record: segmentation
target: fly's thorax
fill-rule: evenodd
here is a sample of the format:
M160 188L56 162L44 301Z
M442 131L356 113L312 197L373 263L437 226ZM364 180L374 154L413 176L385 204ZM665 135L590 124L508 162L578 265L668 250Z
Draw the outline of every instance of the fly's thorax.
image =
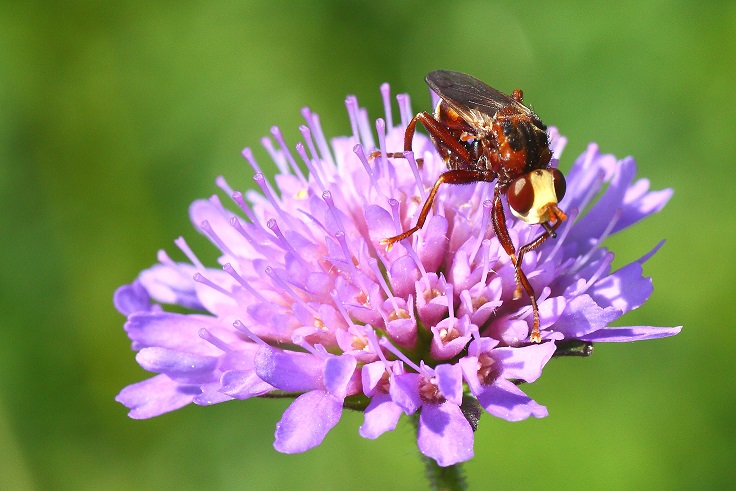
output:
M491 132L496 141L497 154L497 173L503 176L509 181L533 170L546 168L551 158L551 153L545 125L540 121L523 114L506 114L499 112L493 125Z

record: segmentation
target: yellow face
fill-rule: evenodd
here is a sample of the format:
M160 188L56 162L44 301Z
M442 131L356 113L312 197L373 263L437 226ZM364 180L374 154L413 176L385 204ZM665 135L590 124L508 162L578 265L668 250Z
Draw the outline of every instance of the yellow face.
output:
M511 212L523 221L530 224L536 224L560 220L564 214L557 208L557 204L565 194L565 182L564 177L558 169L539 169L526 174L513 181L507 192L507 198Z

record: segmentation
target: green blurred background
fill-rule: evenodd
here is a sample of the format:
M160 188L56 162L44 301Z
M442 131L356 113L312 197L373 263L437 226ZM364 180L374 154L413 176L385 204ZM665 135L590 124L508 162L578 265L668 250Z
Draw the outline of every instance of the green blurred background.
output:
M256 147L272 125L280 125L293 146L304 104L320 114L328 137L350 132L343 99L355 93L375 118L383 114L378 85L390 81L393 92L410 92L415 110L430 108L424 75L437 67L468 72L507 92L519 86L540 115L570 139L561 166L565 170L591 140L620 157L633 155L654 189L673 187L676 195L664 211L607 242L617 253L617 266L637 258L664 237L668 243L644 268L655 280L655 293L648 304L623 319L629 325L686 326L676 338L625 345L598 345L592 358L555 360L527 391L550 410L549 418L512 424L485 417L476 436L476 456L466 467L471 489L717 489L736 483L736 393L734 379L734 188L736 56L736 2L632 1L593 7L588 1L483 3L479 2L306 2L285 6L270 2L2 2L0 17L0 251L2 259L0 353L0 489L422 489L425 485L411 429L407 424L373 442L358 437L361 416L347 413L318 449L296 456L279 455L272 447L274 426L288 402L253 400L203 408L192 406L149 421L133 421L113 398L122 387L148 376L136 364L111 299L113 291L155 261L159 247L179 256L171 240L183 234L203 258L215 257L211 246L193 231L186 212L190 201L215 193L214 178L222 173L236 187L251 186L250 172L239 154L244 145ZM263 164L267 155L259 146L255 153Z

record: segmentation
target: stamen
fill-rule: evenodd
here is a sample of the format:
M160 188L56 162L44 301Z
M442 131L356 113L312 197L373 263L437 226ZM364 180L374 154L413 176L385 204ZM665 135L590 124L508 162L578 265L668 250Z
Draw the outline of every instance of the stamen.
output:
M233 190L228 184L226 180L223 176L217 176L215 180L216 185L226 194L230 196L231 195L233 194Z
M608 251L597 269L585 283L581 289L575 292L575 296L584 294L590 287L592 285L595 283L611 264L615 255L612 251Z
M307 262L296 250L288 241L278 226L277 221L273 218L268 220L267 226L279 240L276 243L282 247L285 250L292 253L296 259L300 261L305 267L309 268L309 264Z
M482 243L484 248L483 261L483 268L480 283L486 286L487 282L488 273L491 271L490 266L490 249L491 243L490 239L485 239Z
M256 176L266 176L261 170L254 158L251 149L246 147L242 152L242 154L244 157L251 165L256 172L253 179L257 180ZM272 159L276 164L279 168L282 174L288 174L288 170L286 168L282 168L276 160L273 154ZM275 194L274 190L270 183L264 178L264 182L268 189L271 194ZM270 140L268 144L270 145Z
M250 165L254 171L256 176L259 174L264 175L259 165L255 159L251 149L248 146L241 151L242 155ZM274 160L272 155L272 160L275 162L281 173L288 173L287 169L282 169L282 165L278 165L280 164ZM269 186L270 189L270 183Z
M483 242L488 225L488 221L492 204L491 200L487 199L483 201L483 208L481 225L477 239L474 247L469 255L469 263L472 264L479 249L482 242Z
M387 328L389 321L389 319L385 312L384 312L382 308L380 309L377 310L377 311L381 318L383 322L383 327L386 328Z
M501 373L501 369L494 358L487 352L479 353L478 360L478 376L479 382L483 385L489 385L499 377Z
M322 195L323 200L325 201L336 224L340 230L345 230L341 221L339 213L335 205L330 191L325 191Z
M255 216L250 207L245 201L242 192L236 191L231 194L232 199L245 214L252 224L259 223Z
M582 257L577 260L571 269L571 273L576 273L588 262L590 258L605 240L620 218L622 214L622 209L618 208L614 213L610 221L599 237L591 247L589 251Z
M296 151L303 161L308 169L310 173L315 180L317 184L321 191L325 191L325 187L316 169L313 165L311 160L308 156L302 143L300 142L296 144Z
M400 114L402 127L407 127L409 123L413 117L413 113L411 107L411 103L410 98L408 94L398 94L396 97L398 103Z
M565 224L561 227L561 232L558 228L558 237L555 241L555 245L554 246L547 257L548 259L554 257L555 255L562 246L566 237L570 231L580 211L576 208L572 208L571 210L568 210L568 219Z
M413 151L408 151L403 153L409 164L415 179L417 188L418 188L422 201L426 201L427 196L427 192L422 181L418 166Z
M289 175L291 174L289 170L288 165L284 156L281 152L277 151L269 137L263 137L260 141L262 145L267 151L269 155L272 160L277 166L281 174Z
M261 189L263 193L269 202L273 207L278 214L285 222L289 222L287 217L271 191L270 185L268 183L264 175L259 173L254 176L253 178Z
M203 230L208 237L219 247L221 251L228 255L232 257L238 257L222 240L213 229L208 221L204 220L200 225L201 230Z
M246 226L257 228L252 232L262 232L264 236L269 236L268 232L247 203L245 201L241 192L237 191L232 195L233 200L245 214L251 223ZM230 218L230 224L237 229L236 225L234 224L233 219L236 219L238 224L240 224L240 220L234 216ZM257 249L258 247L257 242L248 241Z
M206 269L193 252L186 242L184 238L180 235L174 242L177 246L197 269L205 270Z
M378 118L375 124L378 137L379 141L379 146L381 157L381 162L383 164L378 167L382 170L388 167L388 158L386 148L386 127L385 122L382 118Z
M455 319L454 306L454 289L452 284L448 284L445 280L443 274L440 274L440 283L444 289L444 295L446 296L448 304L448 319Z
M382 96L384 107L385 116L386 124L389 129L393 129L392 112L391 108L390 89L390 85L387 83L383 83L380 88Z
M400 214L399 209L400 205L399 201L393 198L388 199L388 203L391 209L391 213L395 228L395 233L400 234L402 231L402 226L400 220ZM413 236L414 234L411 236L406 238L401 241L402 244L406 244L406 240Z
M266 243L260 243L247 231L245 229L239 220L235 217L231 217L229 224L244 238L245 238L254 250L259 252L265 257L269 259L274 259L276 254ZM273 243L277 241L269 234L264 235Z
M666 239L662 239L651 251L646 254L636 261L640 264L643 264L651 257L664 245Z
M273 269L270 266L265 268L265 274L269 276L277 287L281 289L290 296L298 303L314 315L317 316L318 312L297 295L294 291L284 280L279 277Z
M310 354L323 358L323 352L319 351L316 347L307 342L304 336L296 332L291 334L291 341L296 345L301 347Z
M326 139L322 130L318 114L311 112L310 108L304 107L301 112L316 141L317 146L320 152L321 160L329 164L333 172L336 170L336 165L330 149L327 143Z
M356 263L357 261L352 254L349 249L344 232L340 230L335 233L335 237L340 245L351 273L354 278L356 277L357 269Z
M303 137L310 153L310 159L317 161L320 160L311 134L311 131L307 125L300 125L299 130Z
M431 284L425 268L418 255L414 249L409 236L400 241L400 242L404 247L408 255L412 258L419 269L425 282L427 292L431 290ZM397 231L401 234L401 226L399 218L399 202L391 197L388 201L392 211L392 217Z
M378 340L379 346L388 350L407 365L413 369L418 373L423 375L430 378L433 374L433 370L429 367L422 365L421 367L417 365L403 353L390 342L387 338L384 337Z
M216 284L201 274L202 273L196 272L193 276L194 281L205 285L221 293L231 299L236 300L233 294L222 287Z
M427 272L423 264L418 255L411 245L406 249L408 254L412 258L419 269L425 284L425 293L431 291L431 282Z
M208 342L225 353L231 353L233 350L229 345L217 337L212 334L209 330L205 328L201 328L198 332L199 337Z
M306 143L308 149L310 153L310 160L313 161L315 168L324 180L328 180L326 170L323 165L323 162L318 153L313 140L311 131L308 126L304 125L300 125L299 129Z
M367 159L362 145L356 144L353 148L353 152L357 155L370 179L373 186L376 191L382 194L379 187L374 174Z
M385 280L378 266L378 261L374 258L370 258L368 261L370 267L376 277L379 284L383 290L386 296L392 304L394 312L399 313L400 309L393 293L388 285Z
M384 364L391 380L393 380L394 374L392 368L392 362L389 362L383 353L382 346L377 336L373 327L369 325L365 325L367 326L363 326L363 330L367 339L368 339L368 343L372 350L379 358Z
M371 130L371 126L369 121L367 109L359 107L358 113L358 117L359 129L361 136L363 142L366 147L371 148L375 148L375 144Z
M352 340L349 343L349 345L352 350L359 351L366 353L371 353L371 348L370 344L368 340L362 331L362 329L355 325L349 327L345 330L348 334L352 336Z
M359 118L358 113L359 111L357 99L355 95L350 95L346 97L345 102L351 126L352 133L354 140L357 145L361 143L359 132Z
M169 257L165 250L161 249L157 252L157 259L160 263L171 266L175 266L175 262Z
M255 159L251 149L249 147L245 147L241 152L241 154L246 160L249 164L253 170L255 174L263 173L260 167Z
M233 321L233 326L239 331L244 334L250 339L257 344L264 347L270 347L266 342L256 335L245 326L240 320Z
M259 300L264 303L269 303L269 301L264 297L254 288L241 276L237 272L230 263L226 263L223 267L223 270L231 276L247 291L252 295Z
M353 322L348 313L342 301L339 297L337 290L333 290L329 293L332 299L334 304L338 310L350 327L355 326L354 322Z
M281 151L293 169L296 176L302 183L306 185L307 181L304 175L290 152L289 148L286 144L282 134L278 126L273 126L271 129L271 133L276 141L278 142L281 148Z
M599 169L597 173L594 181L589 185L589 190L579 204L578 208L582 210L585 209L592 200L598 193L605 178L605 172L603 169Z
M208 198L208 200L213 206L223 217L227 218L230 216L230 212L224 208L220 199L218 195L213 195Z

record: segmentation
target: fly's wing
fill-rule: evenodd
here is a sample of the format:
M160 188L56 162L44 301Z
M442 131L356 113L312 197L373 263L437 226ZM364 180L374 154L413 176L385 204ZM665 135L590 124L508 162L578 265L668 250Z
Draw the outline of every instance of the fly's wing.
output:
M526 115L541 123L538 117L528 108L508 95L469 75L457 72L440 70L429 73L425 79L430 88L445 101L464 119L471 125L478 119L477 112L482 113L492 118L501 109L511 107L519 113Z

